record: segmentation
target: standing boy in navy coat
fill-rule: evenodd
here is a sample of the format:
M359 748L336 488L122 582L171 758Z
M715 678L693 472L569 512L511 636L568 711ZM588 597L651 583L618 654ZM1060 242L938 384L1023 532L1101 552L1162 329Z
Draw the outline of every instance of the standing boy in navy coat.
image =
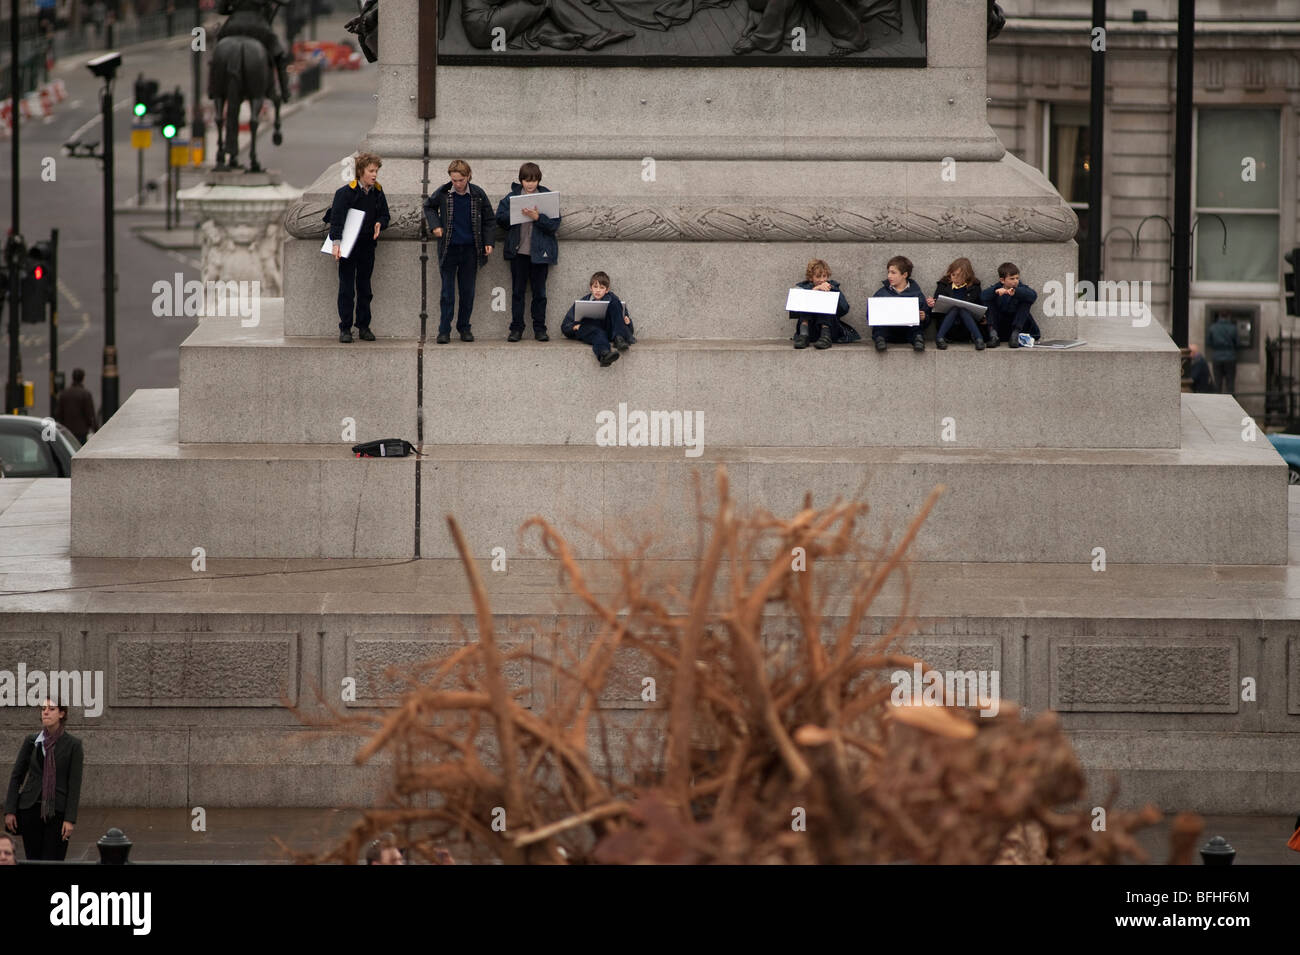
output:
M531 285L532 295L531 315L535 340L542 342L550 340L546 330L546 283L549 267L557 262L558 254L556 234L562 217L550 218L533 206L525 206L521 212L531 221L510 225L510 197L551 191L539 185L543 174L537 164L528 161L519 169L519 181L512 184L510 196L503 198L497 207L496 216L498 245L505 235L504 257L510 263L512 286L512 314L508 342L521 341L524 324L524 304L526 288Z
M1032 304L1037 298L1037 291L1021 283L1018 265L1007 261L998 267L1000 284L984 290L980 300L989 310L986 315L993 344L999 337L1007 340L1010 348L1019 348L1018 335L1027 332L1037 341L1041 336L1041 332L1030 312Z
M931 311L925 296L917 282L911 278L913 264L907 257L899 255L888 260L887 267L887 277L872 297L908 297L917 299L919 324L915 326L871 326L871 332L877 351L884 352L887 348L887 341L903 342L910 341L915 351L924 351L924 328ZM868 302L868 316L871 307Z
M449 181L427 198L423 207L428 227L437 240L438 260L441 277L440 317L437 345L450 342L450 327L458 291L460 298L456 325L462 342L474 342L471 325L477 269L485 264L492 251L491 232L495 212L485 192L471 183L472 173L468 163L457 158L448 165Z
M337 190L330 209L324 217L329 224L329 237L333 243L333 257L338 262L339 276L338 311L341 343L352 343L353 305L355 297L355 323L362 341L375 341L370 329L372 292L371 283L377 240L381 230L388 227L390 220L388 204L376 177L382 161L377 154L361 153L356 158L354 167L357 178ZM341 236L350 210L355 208L364 211L365 217L350 256L341 257Z

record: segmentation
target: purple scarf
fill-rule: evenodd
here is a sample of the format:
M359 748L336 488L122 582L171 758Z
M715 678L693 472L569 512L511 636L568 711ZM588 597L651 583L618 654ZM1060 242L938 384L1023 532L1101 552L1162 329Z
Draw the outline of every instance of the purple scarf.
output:
M47 820L55 816L56 786L55 745L62 737L62 726L52 733L47 731L44 741L44 761L42 783L42 797L41 816L42 820Z

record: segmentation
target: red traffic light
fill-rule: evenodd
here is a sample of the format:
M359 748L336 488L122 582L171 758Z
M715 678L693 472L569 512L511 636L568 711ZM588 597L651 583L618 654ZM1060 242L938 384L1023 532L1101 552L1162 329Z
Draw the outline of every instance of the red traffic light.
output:
M43 267L38 265L34 269L33 273L33 277L39 282L43 277Z

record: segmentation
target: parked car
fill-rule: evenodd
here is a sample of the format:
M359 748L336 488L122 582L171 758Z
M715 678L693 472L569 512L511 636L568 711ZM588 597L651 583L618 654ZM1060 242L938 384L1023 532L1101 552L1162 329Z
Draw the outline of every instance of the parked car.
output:
M27 478L46 477L69 478L71 474L71 458L82 445L69 430L61 424L54 424L53 440L45 440L45 429L52 419L12 415L0 415L0 470L5 478Z
M1288 434L1269 434L1267 437L1284 460L1288 466L1289 484L1300 484L1300 436Z

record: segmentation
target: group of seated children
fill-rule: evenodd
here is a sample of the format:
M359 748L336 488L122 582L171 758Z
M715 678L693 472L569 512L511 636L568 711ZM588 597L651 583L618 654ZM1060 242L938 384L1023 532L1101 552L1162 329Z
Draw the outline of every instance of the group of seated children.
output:
M886 277L872 297L917 298L918 325L871 325L871 335L877 351L886 351L889 342L910 343L915 351L924 351L924 336L939 296L984 306L987 310L981 317L969 309L953 306L944 313L936 335L936 347L946 349L949 341L972 341L976 350L997 346L1004 339L1013 348L1019 347L1018 336L1024 332L1037 341L1042 335L1030 311L1038 293L1020 281L1019 268L1009 261L998 266L999 284L983 291L968 257L954 259L931 297L926 297L912 275L913 263L901 254L888 260ZM817 258L808 263L804 280L795 287L840 293L835 315L791 311L788 316L797 323L793 342L796 349L806 348L811 341L816 349L826 349L837 343L860 341L861 335L842 318L851 308L826 262Z

